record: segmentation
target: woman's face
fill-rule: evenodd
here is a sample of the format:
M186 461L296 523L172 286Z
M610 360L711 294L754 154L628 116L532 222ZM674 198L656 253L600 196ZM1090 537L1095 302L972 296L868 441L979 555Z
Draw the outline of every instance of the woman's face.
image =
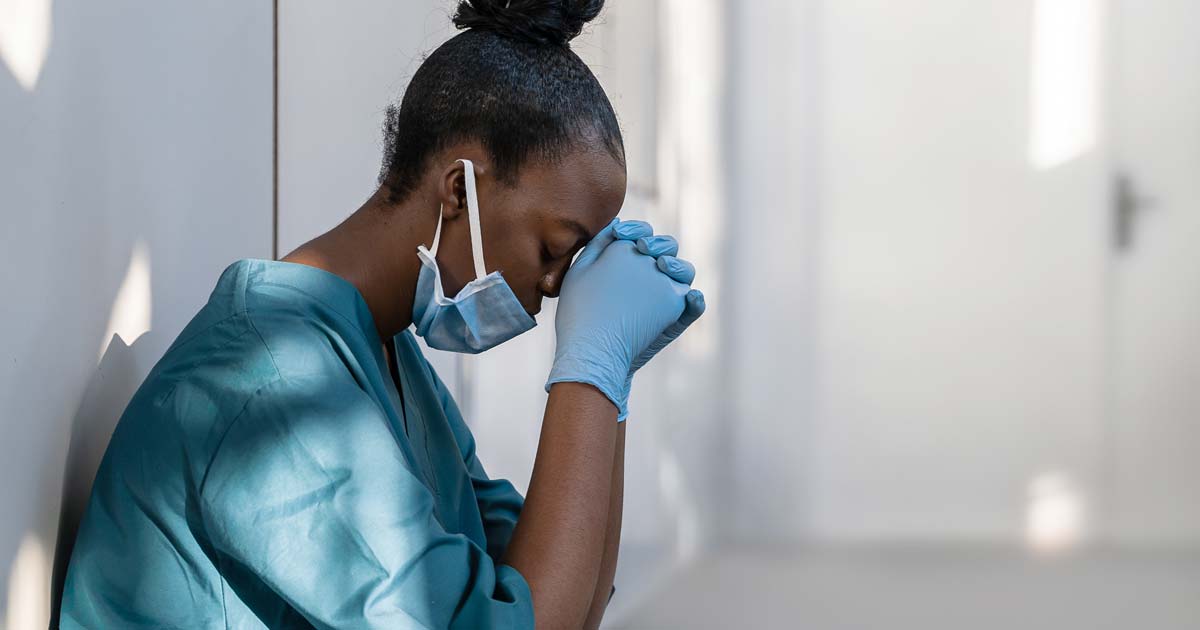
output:
M557 297L565 274L577 252L616 216L623 205L626 189L625 168L605 151L576 151L554 163L530 162L521 168L516 186L505 186L477 163L476 184L479 202L484 257L487 273L499 270L527 312L535 316L540 310L543 297ZM438 259L446 295L455 296L474 276L465 207L458 220L445 224Z

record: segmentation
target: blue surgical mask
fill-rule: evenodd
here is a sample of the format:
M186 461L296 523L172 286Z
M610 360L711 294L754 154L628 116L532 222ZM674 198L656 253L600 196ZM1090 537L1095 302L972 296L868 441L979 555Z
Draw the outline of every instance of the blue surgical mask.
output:
M470 354L480 353L533 328L537 323L524 308L498 271L487 274L484 263L477 194L472 161L461 159L464 167L469 226L476 279L469 283L453 298L445 297L436 258L442 227L441 207L431 250L418 245L417 253L422 265L418 280L413 310L413 319L417 333L431 348Z

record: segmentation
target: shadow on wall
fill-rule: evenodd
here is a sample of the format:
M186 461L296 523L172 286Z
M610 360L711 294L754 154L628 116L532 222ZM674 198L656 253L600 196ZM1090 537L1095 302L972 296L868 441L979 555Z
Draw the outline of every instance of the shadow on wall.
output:
M68 564L78 529L89 498L94 478L119 417L143 379L143 372L139 367L139 354L145 354L145 348L157 353L160 346L157 334L147 334L137 339L132 346L126 345L119 335L114 334L98 367L87 387L70 427L70 440L64 469L61 503L53 566L51 598L51 628L58 627L58 612Z
M114 18L93 20L87 7L70 8L70 1L31 0L10 5L0 28L0 135L7 140L0 149L0 188L6 228L0 236L0 251L6 252L2 274L6 295L2 320L7 336L0 344L4 443L0 447L0 500L7 511L0 528L0 619L9 630L44 627L55 598L51 583L55 523L64 477L62 447L70 430L72 443L102 434L101 453L111 427L88 427L100 401L108 401L118 414L124 403L118 400L129 387L115 383L133 378L129 350L123 343L113 344L100 371L96 371L97 351L138 235L139 220L149 201L126 193L138 176L114 177L112 161L135 156L138 139L114 139L111 128L131 114L122 114L122 102L140 98L135 92L105 93L103 83L127 72L114 69L137 48L136 38L117 48L103 43L116 35ZM74 408L87 381L93 412ZM89 488L92 476L73 464L67 474L84 474ZM108 359L121 357L119 370Z
M222 269L238 257L269 256L271 215L271 7L266 5L161 5L122 0L100 4L75 0L20 0L0 5L0 189L4 229L0 229L0 286L4 287L0 343L0 506L0 626L13 630L45 627L55 594L51 592L52 561L57 585L101 452L127 400L174 335L202 303ZM140 336L152 327L163 334Z

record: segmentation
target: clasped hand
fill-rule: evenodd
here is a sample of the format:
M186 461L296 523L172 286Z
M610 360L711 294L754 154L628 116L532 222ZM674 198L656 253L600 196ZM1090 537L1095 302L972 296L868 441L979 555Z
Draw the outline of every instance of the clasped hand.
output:
M618 408L618 421L623 421L628 414L628 399L634 373L674 340L705 311L704 294L690 286L695 276L694 265L678 257L678 243L672 236L654 234L651 226L645 222L614 219L581 252L565 276L560 293L555 323L557 342L554 362L545 388L557 382L581 382L594 385Z

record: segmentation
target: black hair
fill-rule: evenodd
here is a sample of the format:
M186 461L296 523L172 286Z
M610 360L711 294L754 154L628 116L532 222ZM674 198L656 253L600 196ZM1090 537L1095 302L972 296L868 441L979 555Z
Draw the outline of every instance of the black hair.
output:
M624 166L623 140L613 108L593 73L568 44L601 10L605 0L462 0L453 17L455 26L465 30L440 46L423 61L410 82L399 105L388 106L384 128L384 159L378 183L388 188L390 202L402 201L420 182L432 154L458 141L479 139L491 159L496 176L509 186L516 183L518 170L531 159L554 160L597 142Z

